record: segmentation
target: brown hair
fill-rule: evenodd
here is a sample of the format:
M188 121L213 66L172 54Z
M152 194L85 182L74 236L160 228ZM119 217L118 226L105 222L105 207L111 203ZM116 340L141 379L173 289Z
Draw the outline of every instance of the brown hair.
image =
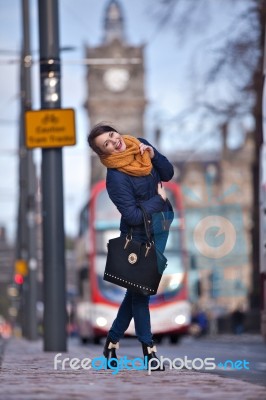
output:
M95 152L99 155L101 155L103 154L101 150L95 145L95 138L103 134L103 133L112 132L117 132L118 134L118 131L111 126L107 125L104 125L100 123L100 124L95 125L90 132L87 139L89 145L92 149Z

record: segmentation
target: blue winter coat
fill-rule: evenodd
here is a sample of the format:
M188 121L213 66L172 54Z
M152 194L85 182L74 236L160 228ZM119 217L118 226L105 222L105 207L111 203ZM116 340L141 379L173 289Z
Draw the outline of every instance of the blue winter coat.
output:
M106 187L110 198L116 206L121 214L121 219L120 226L121 234L127 234L132 226L133 228L133 232L143 234L144 232L143 215L141 210L138 206L140 203L147 213L150 220L153 213L157 213L163 211L169 211L169 204L163 200L161 196L157 194L157 189L158 183L162 181L167 182L173 177L174 172L172 164L168 161L166 157L161 154L152 146L154 150L154 156L151 161L153 166L151 173L146 176L131 176L116 169L107 169ZM141 142L151 146L151 145L146 139L138 138Z

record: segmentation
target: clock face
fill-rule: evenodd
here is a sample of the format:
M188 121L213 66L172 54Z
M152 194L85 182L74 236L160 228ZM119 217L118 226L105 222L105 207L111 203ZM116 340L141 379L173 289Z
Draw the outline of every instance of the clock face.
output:
M109 68L104 74L104 78L103 76L104 82L105 84L108 89L114 92L119 92L124 90L127 86L129 79L129 73L126 69L120 68Z

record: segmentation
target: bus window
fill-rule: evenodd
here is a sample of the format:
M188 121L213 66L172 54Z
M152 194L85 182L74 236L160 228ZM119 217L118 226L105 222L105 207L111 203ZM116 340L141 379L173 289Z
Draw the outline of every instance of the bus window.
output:
M116 227L117 226L119 221L120 221L120 214L116 207L115 206L111 201L106 190L102 190L98 195L97 198L97 202L95 210L95 220L96 228L100 228L102 223L104 225L104 229L107 226L105 225L114 223Z
M125 289L110 283L103 280L104 271L106 262L107 252L107 244L109 240L120 235L119 225L120 227L120 213L110 199L106 190L104 189L98 193L95 205L94 236L95 234L95 250L94 267L99 293L108 301L112 303L119 304L124 297Z

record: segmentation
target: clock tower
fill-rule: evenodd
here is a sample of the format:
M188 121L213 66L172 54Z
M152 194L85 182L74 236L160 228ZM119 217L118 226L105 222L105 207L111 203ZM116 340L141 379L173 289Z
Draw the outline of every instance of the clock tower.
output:
M88 98L86 104L91 127L101 122L104 122L112 126L122 133L129 134L139 137L144 136L144 115L146 103L144 88L144 77L143 46L131 46L126 40L124 26L124 19L120 5L117 0L111 0L107 5L105 13L103 39L101 45L94 47L86 47L86 57L90 60L87 77L88 91ZM92 156L92 184L105 176L105 172L97 166L97 161Z

